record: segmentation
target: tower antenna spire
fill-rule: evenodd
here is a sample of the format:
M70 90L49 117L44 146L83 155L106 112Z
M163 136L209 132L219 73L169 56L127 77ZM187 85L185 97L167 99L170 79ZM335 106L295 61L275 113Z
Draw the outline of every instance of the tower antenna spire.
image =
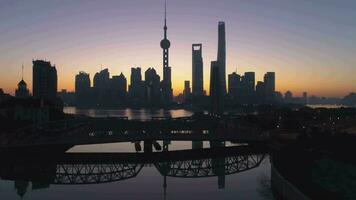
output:
M22 72L21 77L22 75L22 79L23 81L23 76L24 68L24 64L22 64Z
M167 18L166 20L167 12L167 0L165 0L165 4L164 7L165 5L164 10L164 38L167 38Z
M166 24L166 9L167 11L166 7L167 9L166 3L167 5L167 1L165 0L165 26Z

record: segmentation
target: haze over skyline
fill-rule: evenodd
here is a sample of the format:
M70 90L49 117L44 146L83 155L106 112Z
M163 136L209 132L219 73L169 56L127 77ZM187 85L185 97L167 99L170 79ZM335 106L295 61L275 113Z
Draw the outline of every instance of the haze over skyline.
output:
M169 0L167 17L168 37L171 42L170 57L174 95L180 93L183 89L184 80L191 80L191 43L203 43L204 79L204 90L209 91L210 62L217 59L217 34L218 21L226 21L226 73L229 74L237 69L238 73L255 70L257 80L261 80L266 71L276 71L276 90L284 92L290 90L299 95L302 91L321 96L343 96L352 91L356 91L356 58L354 54L356 50L356 19L356 3L351 0L334 1L330 0L299 1L285 0L246 1L226 0L222 1L204 0L181 1ZM24 79L32 89L32 59L46 59L57 66L59 89L74 90L74 77L80 71L90 72L91 80L100 67L109 68L111 75L123 73L130 82L130 67L140 66L144 72L148 67L155 67L162 80L162 50L159 45L163 35L163 0L152 0L148 5L146 0L108 1L88 1L82 0L46 1L42 0L30 1L18 1L2 0L0 4L0 75L0 87L13 94L17 83L21 78L21 64L25 65Z

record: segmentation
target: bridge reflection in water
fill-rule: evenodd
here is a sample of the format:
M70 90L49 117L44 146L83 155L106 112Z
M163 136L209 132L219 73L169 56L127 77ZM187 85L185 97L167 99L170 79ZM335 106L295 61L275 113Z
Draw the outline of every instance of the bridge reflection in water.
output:
M234 147L220 147L208 149L203 149L172 151L153 153L69 153L54 155L38 155L34 156L26 155L1 155L5 161L0 167L0 175L2 180L11 180L15 181L15 187L19 195L24 196L31 182L32 189L47 188L52 184L67 185L90 184L96 184L120 181L136 177L145 166L154 166L164 178L164 190L167 186L166 179L168 177L189 178L218 177L218 184L219 188L224 188L225 184L225 175L234 174L255 168L259 166L263 160L265 156L263 149L246 146L236 146Z

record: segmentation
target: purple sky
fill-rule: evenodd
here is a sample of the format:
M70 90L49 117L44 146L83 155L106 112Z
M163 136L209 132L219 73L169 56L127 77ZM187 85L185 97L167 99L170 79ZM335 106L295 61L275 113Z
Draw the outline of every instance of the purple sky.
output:
M275 71L277 76L277 89L283 92L289 89L298 94L305 90L311 94L330 96L342 96L351 91L356 91L356 11L356 1L350 0L181 0L168 0L168 37L171 41L170 60L175 95L183 89L183 80L191 80L191 43L203 43L204 74L205 90L208 90L210 62L216 59L217 49L217 23L221 20L226 21L227 55L227 74L237 70L239 74L248 71L256 71L257 80L261 80L265 71ZM0 0L0 88L4 88L6 92L13 93L17 83L21 78L21 64L25 65L25 79L31 89L32 75L32 59L47 59L56 65L59 79L59 89L66 88L73 91L75 74L82 70L90 73L91 77L102 67L108 67L112 76L123 72L129 81L130 67L139 66L145 70L149 67L154 67L162 77L162 52L159 43L163 36L163 0L39 0Z

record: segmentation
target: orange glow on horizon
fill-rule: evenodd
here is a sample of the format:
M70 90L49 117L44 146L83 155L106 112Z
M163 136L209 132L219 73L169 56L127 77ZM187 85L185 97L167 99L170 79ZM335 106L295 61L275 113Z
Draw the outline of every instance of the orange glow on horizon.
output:
M341 98L351 92L346 89L342 89L344 85L335 85L329 88L328 87L322 88L319 87L319 84L311 85L307 83L301 84L297 84L292 82L280 80L277 79L276 84L276 91L282 92L283 96L286 91L292 91L294 96L302 96L302 93L306 91L308 94L308 96L314 95L324 97L337 97ZM64 79L60 77L58 79L58 91L61 91L63 89L67 90L67 92L74 92L74 74L72 78L68 78ZM173 92L175 96L176 96L183 92L185 79L174 79L172 83L173 87ZM10 81L15 84L6 84L3 88L5 92L14 95L16 87L18 81ZM209 80L204 80L204 89L209 95ZM28 85L28 87L32 92L32 83L25 79ZM128 86L129 84L129 78L127 78ZM260 79L256 79L256 83ZM309 89L304 89L307 88Z

